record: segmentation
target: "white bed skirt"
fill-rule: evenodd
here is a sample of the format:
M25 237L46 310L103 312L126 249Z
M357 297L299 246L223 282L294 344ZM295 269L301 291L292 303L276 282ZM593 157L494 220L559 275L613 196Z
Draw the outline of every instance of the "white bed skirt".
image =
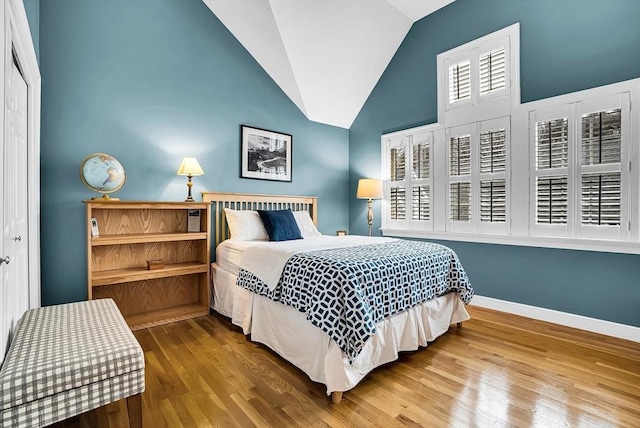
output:
M291 307L250 292L236 285L237 276L212 263L212 296L213 310L231 319L232 323L242 328L244 334L251 334L251 340L264 344L307 374L312 380L326 385L328 395L335 391L346 391L352 388L374 368L397 359L399 352L417 350L446 332L450 325L471 319L464 305L455 292L426 302L382 321L376 325L377 331L370 339L352 364L332 339L324 332L307 321L304 314Z

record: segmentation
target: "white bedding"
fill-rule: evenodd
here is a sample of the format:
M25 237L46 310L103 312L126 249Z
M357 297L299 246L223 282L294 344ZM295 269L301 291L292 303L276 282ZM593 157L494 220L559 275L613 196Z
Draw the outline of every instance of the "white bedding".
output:
M395 240L391 238L370 237L362 236L349 236L341 237L321 235L302 239L277 242L261 241L244 241L242 246L237 246L235 251L242 251L243 255L239 260L238 266L250 272L267 285L270 290L275 290L287 261L294 255L300 252L349 247L373 243L389 242Z
M214 310L230 318L234 324L240 326L245 334L251 334L252 340L265 344L287 360L302 370L313 380L326 384L328 394L335 391L345 391L351 389L370 371L377 366L396 360L400 351L416 350L446 332L451 324L465 321L470 318L462 302L456 293L451 293L426 302L376 324L377 333L370 339L352 364L336 344L322 331L307 321L305 315L293 308L252 293L235 285L239 268L248 249L256 247L255 242L224 241L216 249L217 262L212 264L212 300ZM324 237L345 246L360 245L365 241L376 238L358 237ZM311 241L319 238L308 238L300 241ZM297 245L303 248L307 243ZM309 249L318 249L317 245Z

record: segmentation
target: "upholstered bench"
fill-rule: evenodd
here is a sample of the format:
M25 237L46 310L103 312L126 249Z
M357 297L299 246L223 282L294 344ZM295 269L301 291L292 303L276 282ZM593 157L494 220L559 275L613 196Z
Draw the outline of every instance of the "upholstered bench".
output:
M113 300L109 298L40 308L27 311L18 323L10 348L0 371L0 427L42 427L127 397L127 403L130 427L141 426L141 394L145 387L143 350L129 328Z

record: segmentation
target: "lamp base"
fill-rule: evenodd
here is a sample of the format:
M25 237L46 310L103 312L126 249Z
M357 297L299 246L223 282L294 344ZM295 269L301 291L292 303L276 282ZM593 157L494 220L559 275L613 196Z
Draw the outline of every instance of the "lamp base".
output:
M369 236L372 236L373 213L372 206L372 199L368 199L368 210L367 217L369 229Z
M192 179L192 175L190 174L187 176L188 180L187 184L188 190L188 195L186 199L185 198L185 202L195 202L195 201L192 196L192 185L193 187Z

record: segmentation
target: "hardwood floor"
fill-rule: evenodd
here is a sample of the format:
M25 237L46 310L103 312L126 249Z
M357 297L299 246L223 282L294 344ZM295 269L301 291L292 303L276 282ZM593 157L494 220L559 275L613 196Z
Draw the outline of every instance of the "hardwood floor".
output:
M146 353L146 390L142 396L144 427L249 427L253 426L294 427L418 427L507 427L640 427L640 344L470 306L471 319L460 328L452 326L449 332L424 349L402 354L399 360L374 371L352 390L345 393L342 403L334 405L326 395L323 385L312 382L300 371L263 346L250 342L224 318L213 315L138 331L136 335ZM122 401L67 421L58 426L127 427L126 404Z

